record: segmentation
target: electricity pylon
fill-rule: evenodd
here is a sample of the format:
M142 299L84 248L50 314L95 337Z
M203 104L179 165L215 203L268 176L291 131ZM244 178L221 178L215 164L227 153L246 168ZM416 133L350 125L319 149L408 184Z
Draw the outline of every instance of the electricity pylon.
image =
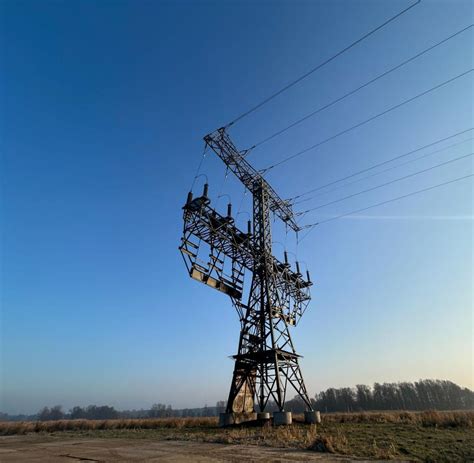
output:
M284 411L287 389L290 384L309 410L313 410L299 365L300 356L296 353L288 327L296 325L309 303L311 282L308 271L304 279L297 262L295 272L288 262L286 251L284 262L278 261L272 254L271 212L295 232L299 230L290 204L279 197L266 180L245 160L245 154L238 151L226 131L222 128L204 138L206 145L211 148L251 193L253 198L253 226L249 220L247 232L243 232L235 227L230 204L226 218L211 208L206 184L202 196L194 199L190 191L184 210L184 234L180 248L191 277L219 290L229 295L240 316L241 328L232 381L227 404L227 413L244 413L253 412L257 405L260 412L264 411L270 399L274 401L280 411ZM253 273L247 303L242 303L244 278L244 273L247 269ZM203 261L199 256L202 246L207 246L210 256Z

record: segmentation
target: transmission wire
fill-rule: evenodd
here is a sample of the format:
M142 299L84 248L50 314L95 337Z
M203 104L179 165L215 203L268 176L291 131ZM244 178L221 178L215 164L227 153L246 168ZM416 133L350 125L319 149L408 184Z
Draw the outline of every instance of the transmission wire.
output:
M457 178L441 183L419 190L394 198L388 200L346 213L333 217L311 224L307 225L302 228L309 228L308 232L304 234L300 241L301 241L318 225L325 223L358 213L363 212L369 209L373 208L405 198L424 192L459 181L469 178L474 176L474 174L470 174L462 177Z
M408 59L366 82L358 87L315 110L301 118L295 121L286 127L276 132L251 146L247 151L252 150L280 135L310 118L328 108L343 100L396 70L397 70L430 51L452 39L471 28L474 26L474 24L470 24L470 25L462 29L429 47Z
M369 188L335 200L329 202L306 210L299 213L297 215L307 214L309 212L323 208L328 206L351 198L383 187L412 177L432 170L460 160L472 156L474 153L470 153L444 162L425 169L420 170L415 172L392 180L376 186Z
M472 68L458 75L424 91L375 115L330 137L327 138L311 146L285 158L280 161L273 164L268 167L261 170L264 173L289 161L334 139L374 120L398 108L419 98L444 86L474 71L474 69Z
M429 147L433 146L442 142L458 136L470 131L474 130L474 126L456 133L440 139L405 153L384 161L341 178L330 182L326 184L312 189L288 199L289 200L294 200L307 195L314 192L356 176L363 173L367 172L376 168L389 163L398 159L405 157Z
M191 186L190 191L192 191L194 187L196 180L199 176L200 171L202 167L203 162L206 156L207 146L207 144L205 144L203 152L199 163L194 177Z
M223 196L222 192L226 183L227 179L229 175L229 168L227 165L226 168L224 178L222 182L218 191L217 199L219 199ZM229 196L230 198L230 195L226 195Z
M425 158L446 150L453 147L458 146L474 139L472 136L471 138L464 140L461 142L450 145L410 160L405 162L374 173L344 184L323 192L315 195L309 198L304 199L297 201L292 204L296 205L305 202L310 201L316 198L320 197L329 193L345 187L387 172L401 167Z
M300 82L338 57L358 44L402 15L421 2L421 0L417 0L417 1L387 20L383 23L367 33L341 50L313 68L298 78L288 84L259 103L237 117L226 125L225 128L228 128L255 111L279 95Z

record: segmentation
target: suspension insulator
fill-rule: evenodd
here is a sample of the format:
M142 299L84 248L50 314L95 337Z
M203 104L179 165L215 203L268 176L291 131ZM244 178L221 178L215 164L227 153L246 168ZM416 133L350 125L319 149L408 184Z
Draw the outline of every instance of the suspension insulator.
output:
M310 275L308 270L306 271L307 281L309 283L311 283L311 280Z
M232 205L230 202L227 207L227 217L230 218L232 217Z
M297 261L296 260L296 265L297 273L299 274L301 273L300 270L299 262Z
M207 182L205 185L204 183L203 196L207 198L208 196L208 192L209 186Z
M247 223L248 236L249 235L253 234L252 233L252 225L250 219Z
M187 199L187 204L190 204L192 202L193 198L193 194L190 190L190 192L188 192Z
M284 256L285 264L288 264L288 256L287 251L284 251Z

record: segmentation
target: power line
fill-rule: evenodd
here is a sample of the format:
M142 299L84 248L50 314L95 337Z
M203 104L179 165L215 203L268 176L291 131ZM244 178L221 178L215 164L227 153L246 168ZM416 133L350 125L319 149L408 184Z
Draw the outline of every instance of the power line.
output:
M457 178L441 183L419 190L394 198L388 200L346 213L333 217L311 224L307 225L304 227L309 229L307 233L299 240L300 242L318 225L325 223L345 217L358 213L363 212L369 209L373 208L393 202L418 194L443 186L463 180L474 176L474 174L470 174L465 176Z
M266 168L262 169L261 172L264 173L293 159L328 142L333 140L338 137L366 124L402 106L411 102L448 84L474 71L472 68L451 78L412 97L377 114L357 124L346 129L311 146L306 148L275 163Z
M392 180L376 186L366 189L338 199L332 201L306 210L297 214L300 215L306 214L309 212L323 208L328 206L354 197L401 181L415 176L435 169L466 158L472 156L474 153L470 153L444 162L425 169L420 170L415 172Z
M199 163L194 177L192 182L191 187L189 191L192 191L195 184L196 180L199 176L202 166L206 156L207 146L205 144L201 158Z
M224 128L228 128L237 122L255 111L279 95L303 80L335 59L358 44L402 15L421 2L421 0L417 0L417 1L400 12L390 18L383 23L361 37L310 70L298 78L288 84L259 103L240 115L232 121L227 124Z
M428 144L415 149L379 163L346 176L307 191L291 198L288 200L294 200L304 196L308 194L312 193L354 177L358 175L369 171L381 166L415 153L440 143L456 137L463 134L468 132L474 130L474 127L472 127L453 134L443 138L437 140Z
M461 34L474 26L474 24L470 24L470 25L462 29L429 47L379 75L354 89L330 102L295 121L286 127L276 132L253 145L249 150L252 150L280 135L317 114L343 100L382 78L406 65L439 46Z
M309 201L326 194L367 179L398 168L409 164L433 155L451 148L465 143L474 139L473 137L458 143L452 144L442 148L418 157L380 171L360 178L355 180L336 187L313 196L293 203L294 205Z

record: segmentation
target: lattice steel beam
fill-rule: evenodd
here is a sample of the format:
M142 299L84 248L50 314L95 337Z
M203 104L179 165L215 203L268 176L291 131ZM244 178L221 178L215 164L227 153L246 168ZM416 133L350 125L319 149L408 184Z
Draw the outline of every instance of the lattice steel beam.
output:
M214 132L205 136L204 141L222 160L227 166L240 180L249 191L253 194L263 185L268 195L268 207L284 222L295 231L301 230L296 222L292 208L289 202L280 198L270 185L257 170L250 165L246 160L243 153L239 152L223 127Z
M205 195L194 199L190 196L183 209L184 228L180 249L191 277L230 295L234 300L240 300L242 295L243 274L245 269L253 271L256 259L262 255L263 249L268 249L271 244L269 222L267 222L268 234L261 230L260 220L256 217L254 233L241 231L234 223L233 219L220 214L210 206L210 200ZM311 298L309 289L313 282L305 280L299 272L294 272L289 264L280 261L267 252L266 258L270 268L274 286L280 295L280 305L274 308L273 316L281 316L289 325L296 325L303 314ZM232 274L229 282L218 270L220 255L230 258L232 262ZM199 241L206 242L212 252L206 260L198 260ZM255 242L255 235L265 237L265 242ZM237 291L227 290L229 286L234 287ZM219 280L223 284L216 284Z

